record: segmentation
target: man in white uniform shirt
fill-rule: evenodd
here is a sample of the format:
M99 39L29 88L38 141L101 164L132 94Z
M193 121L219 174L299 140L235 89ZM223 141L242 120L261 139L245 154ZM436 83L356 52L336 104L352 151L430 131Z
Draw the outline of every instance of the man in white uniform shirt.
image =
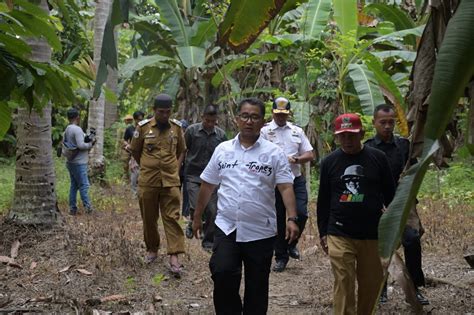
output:
M268 306L268 298L269 276L276 232L275 187L279 189L288 212L289 220L286 227L286 237L289 242L295 241L299 233L296 223L296 203L292 185L293 177L288 161L284 153L279 147L260 136L260 131L264 123L265 106L259 99L249 98L241 101L237 109L238 115L237 122L240 132L234 139L222 143L217 146L207 166L201 175L202 182L195 211L193 226L194 235L197 236L202 227L201 215L214 189L219 185L218 193L218 207L213 252L209 264L214 284L214 304L216 314L266 314ZM245 289L243 305L239 293L243 261L245 272Z
M261 129L261 136L279 146L284 152L290 164L294 177L293 187L296 200L297 214L297 224L301 235L305 227L308 216L307 208L308 200L308 195L306 187L306 181L301 172L301 165L314 159L313 148L310 143L304 132L300 127L288 122L291 106L289 101L285 97L280 97L274 100L272 112L273 120ZM289 244L285 239L286 211L280 192L275 190L278 234L275 244L275 264L273 268L274 272L280 272L284 271L289 260L289 256L295 259L301 258L297 246L298 239Z

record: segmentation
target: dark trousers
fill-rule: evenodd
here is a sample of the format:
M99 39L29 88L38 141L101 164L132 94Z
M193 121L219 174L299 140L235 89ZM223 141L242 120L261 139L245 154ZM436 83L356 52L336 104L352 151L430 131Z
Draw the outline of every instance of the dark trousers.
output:
M210 199L204 211L203 216L204 223L203 224L203 229L204 237L201 243L213 243L214 239L215 226L215 222L217 211L217 189L215 189L212 194ZM190 212L190 217L192 221L194 214L194 209L195 209L201 185L202 184L191 181L185 181L187 186L187 190L189 198Z
M288 262L289 258L288 251L289 246L293 247L297 245L298 239L290 244L285 240L286 226L286 210L280 192L276 188L275 193L276 200L277 222L278 233L275 244L275 260L281 260ZM302 175L294 179L293 187L296 200L297 212L298 220L297 224L300 231L300 237L304 229L308 216L307 208L308 196L306 185L306 180Z
M214 288L213 297L216 314L242 314L262 314L266 314L268 306L269 276L274 243L275 237L249 242L236 242L236 230L227 236L220 228L216 227L213 251L209 264L214 284ZM243 306L239 293L242 271L242 263L243 261L245 276L245 282L244 301Z
M405 260L405 264L412 280L416 288L425 285L425 280L424 275L422 269L422 261L421 244L419 231L408 226L406 226L402 239L402 244L404 248Z

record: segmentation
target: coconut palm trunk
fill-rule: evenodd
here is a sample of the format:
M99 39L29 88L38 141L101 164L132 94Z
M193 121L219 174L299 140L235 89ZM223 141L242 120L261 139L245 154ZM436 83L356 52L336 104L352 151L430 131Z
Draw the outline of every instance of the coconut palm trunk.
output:
M97 177L102 178L105 174L105 158L103 153L104 141L104 129L105 107L105 98L102 92L100 96L97 100L92 100L89 105L88 122L89 132L93 127L96 132L97 141L90 153L89 158L90 174L92 178ZM100 0L96 2L94 26L94 62L97 68L100 65L102 44L105 26L112 3L112 0Z
M58 213L55 182L54 162L52 152L51 121L51 104L48 104L40 113L21 106L18 110L18 114L15 120L15 125L17 140L14 200L8 218L19 224L44 225L49 226L58 221ZM48 43L43 39L31 39L27 41L32 49L31 59L38 62L50 63L51 59L51 49ZM49 13L47 2L42 0L39 6Z

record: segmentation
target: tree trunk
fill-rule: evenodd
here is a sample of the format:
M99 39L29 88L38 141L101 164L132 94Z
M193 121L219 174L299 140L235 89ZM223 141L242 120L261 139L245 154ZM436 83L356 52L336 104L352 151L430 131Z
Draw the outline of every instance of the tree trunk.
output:
M96 130L96 135L97 141L93 148L90 152L89 157L90 174L93 178L97 177L102 178L105 174L105 159L103 154L104 140L104 125L105 103L105 98L102 92L100 96L97 100L91 100L89 107L88 122L89 132L92 127ZM111 0L98 0L96 4L94 24L94 63L97 68L100 63L103 37L105 26L111 6L112 2Z
M51 121L51 104L48 104L41 113L20 107L15 122L17 140L16 155L15 182L14 198L12 208L9 213L8 218L20 224L26 224L50 226L58 221L58 213L55 185L54 161L52 154ZM38 62L49 63L51 59L51 48L45 39L31 39L27 41L32 49L31 59ZM44 0L38 5L49 13L48 5Z
M105 103L105 128L109 128L112 124L118 121L118 108L116 103L110 102L106 100ZM108 67L108 75L106 83L107 88L108 88L117 94L118 78L118 70ZM114 32L114 40L116 41L118 37L117 27Z
M118 121L118 111L117 104L115 103L110 102L106 100L105 103L105 123L104 121L105 128L109 128L112 124ZM117 93L118 78L118 72L117 70L110 67L109 66L108 72L108 76L106 84L107 88L108 88L114 92Z
M424 127L428 110L428 104L434 72L436 60L436 55L441 45L449 21L457 8L458 1L444 0L435 2L437 3L431 7L431 14L419 43L417 54L412 70L411 76L412 82L407 96L409 110L407 119L410 127L412 127L412 136L410 158L416 158L421 156L424 139Z

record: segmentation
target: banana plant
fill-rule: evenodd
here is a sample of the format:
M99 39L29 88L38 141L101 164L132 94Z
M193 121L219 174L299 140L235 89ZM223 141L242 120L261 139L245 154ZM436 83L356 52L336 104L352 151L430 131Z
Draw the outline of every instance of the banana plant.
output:
M432 84L426 123L424 129L424 146L421 161L410 168L400 182L397 188L396 194L387 211L383 214L379 224L379 252L385 266L388 266L394 252L399 245L401 234L406 223L409 212L414 203L425 174L434 154L439 147L438 141L443 134L447 125L460 98L463 94L465 88L474 75L474 19L474 1L461 1L453 17L449 22L446 32L437 57L434 76Z

